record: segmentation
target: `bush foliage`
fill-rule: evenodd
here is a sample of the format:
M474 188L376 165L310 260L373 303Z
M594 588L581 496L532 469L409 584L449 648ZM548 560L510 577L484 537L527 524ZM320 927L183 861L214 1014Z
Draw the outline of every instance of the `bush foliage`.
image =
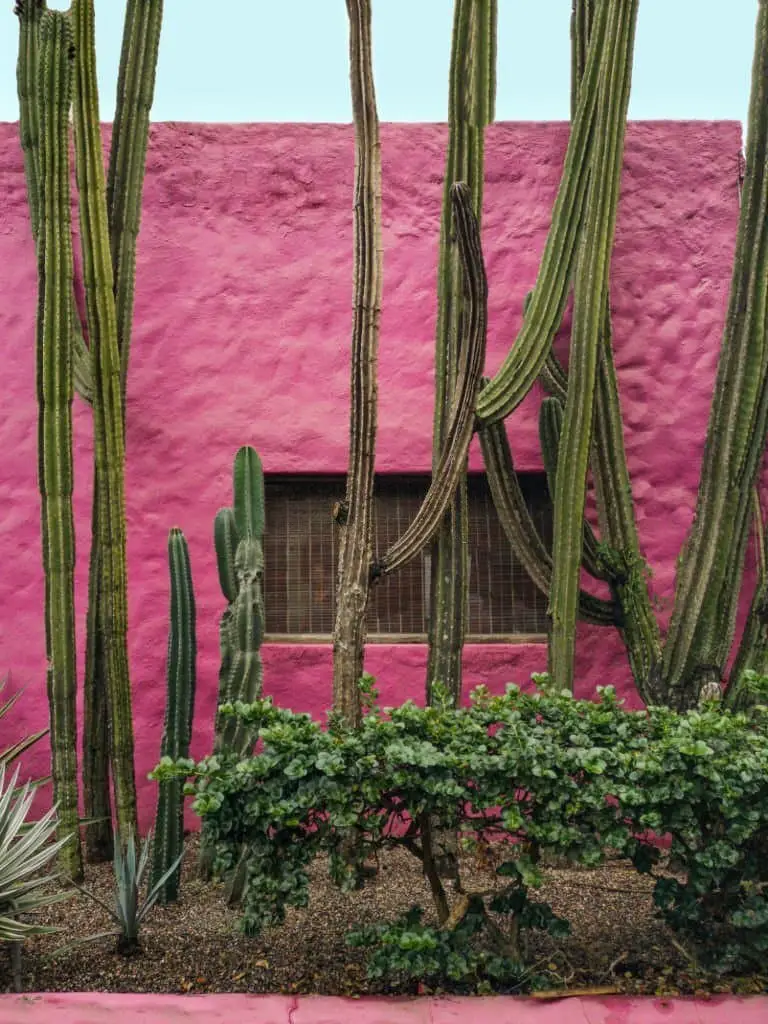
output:
M333 883L347 890L363 885L381 849L401 846L420 860L435 905L428 919L418 907L397 921L364 928L349 936L350 943L372 949L368 968L373 977L416 980L461 990L517 990L546 982L526 959L526 935L532 928L565 935L569 926L534 896L541 881L540 860L545 852L584 865L598 864L610 850L631 858L638 870L656 875L655 903L694 959L722 970L753 966L768 946L768 906L763 891L768 872L768 740L764 708L734 714L715 703L683 714L660 708L626 712L611 688L602 689L593 703L548 690L545 677L539 677L540 692L526 693L511 685L500 697L477 689L466 707L454 708L446 701L424 709L412 703L381 710L372 698L361 728L352 729L330 716L326 729L311 717L274 706L269 699L224 708L258 731L259 745L252 757L211 756L200 762L160 763L156 777L182 772L193 777L187 787L216 847L218 872L233 871L244 855L248 861L242 925L250 935L281 923L288 907L308 904L310 863L326 854ZM498 883L481 892L446 868L445 836L455 836L460 846L494 844ZM670 861L657 839L668 836Z

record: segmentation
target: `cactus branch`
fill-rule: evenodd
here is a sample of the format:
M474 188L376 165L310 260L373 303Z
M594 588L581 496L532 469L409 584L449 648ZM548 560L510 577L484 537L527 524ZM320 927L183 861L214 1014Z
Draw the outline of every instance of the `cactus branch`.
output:
M451 190L454 213L454 221L465 279L467 322L466 360L459 365L456 390L450 410L444 448L432 478L428 492L414 519L402 536L374 565L373 576L386 575L401 567L418 555L434 536L451 501L464 468L474 427L474 406L481 379L485 353L487 306L487 284L480 242L479 228L472 207L471 195L466 185L458 182Z
M504 423L499 422L481 429L479 436L493 501L503 528L509 541L535 585L548 596L550 592L552 575L552 558L541 537L527 507L514 466ZM579 617L585 621L602 626L618 626L621 620L615 602L605 601L582 590L579 594Z
M604 56L615 53L615 39L607 35L607 23L611 2L598 4L592 29L588 58L577 113L572 125L559 189L536 283L528 311L516 340L498 372L478 397L477 416L484 424L505 418L520 404L541 372L555 334L561 323L575 264L586 199L594 148L598 135L595 130L600 69Z
M335 629L333 686L334 708L351 724L358 722L361 714L358 686L363 670L366 612L369 593L373 522L373 496L377 411L377 384L378 342L381 311L383 261L381 230L381 163L378 119L372 63L370 0L348 0L350 75L355 136L356 170L354 210L354 262L350 437L346 495L348 517L341 529Z
M196 687L196 622L194 593L188 547L182 531L174 527L170 532L168 540L170 583L170 611L167 665L167 698L161 756L176 760L189 757ZM180 778L160 782L156 822L153 837L153 853L150 888L154 888L181 855L183 844L184 781ZM177 900L181 868L177 868L167 879L161 890L160 903Z
M768 259L768 21L768 2L759 0L747 135L745 176L730 297L707 434L696 512L677 578L675 607L664 652L664 672L667 685L683 701L695 700L700 683L698 665L716 665L722 674L727 649L733 637L739 582L742 576L750 509L746 497L756 481L765 446L768 427L768 345L766 338Z
M110 150L107 184L107 192L118 338L121 362L121 379L124 404L131 341L137 240L140 228L143 187L149 131L149 118L153 100L163 13L163 0L128 0L126 11L118 78L116 108Z
M73 399L71 306L73 271L70 214L69 118L72 92L72 34L68 16L58 11L44 12L40 22L39 87L39 175L41 204L39 209L37 349L38 463L45 580L45 621L48 691L54 796L58 809L58 835L72 837L60 854L63 870L78 880L82 875L78 806L76 699L77 686L74 593L75 547L73 507L72 403Z
M93 0L73 0L72 13L76 59L74 110L77 179L80 196L80 219L88 325L94 368L94 445L98 499L98 546L102 572L99 591L99 601L106 668L110 728L111 766L119 832L126 836L137 831L132 708L127 649L127 586L124 478L125 452L118 344L100 126L96 66L94 12Z
M456 389L459 363L466 362L465 349L469 336L465 326L466 313L462 291L463 278L460 255L452 224L454 218L451 188L457 180L467 183L477 221L481 221L484 178L484 132L494 115L496 80L497 0L455 0L449 78L448 117L449 132L444 182L438 269L438 294L435 360L435 397L433 439L433 469L436 473L444 448L451 402ZM462 655L466 627L469 562L469 515L465 461L452 499L439 526L432 553L428 640L427 697L429 701L432 681L437 679L457 701L461 691Z
M28 203L33 237L36 247L38 243L40 216L40 127L37 92L38 85L39 37L40 20L46 8L44 0L18 0L15 11L19 19L19 46L17 64L17 86L19 101L19 125L21 146L23 151ZM75 390L89 405L92 400L92 372L89 352L84 340L73 292L71 321L73 334L72 364Z
M570 377L561 443L554 521L553 579L550 604L552 617L551 671L557 685L565 689L573 686L575 638L583 532L586 478L591 444L596 376L617 209L631 71L637 0L615 0L607 5L609 21L607 36L610 43L600 77L596 134L597 146L590 176L582 253L575 285L573 331L569 372ZM586 92L582 87L579 110Z

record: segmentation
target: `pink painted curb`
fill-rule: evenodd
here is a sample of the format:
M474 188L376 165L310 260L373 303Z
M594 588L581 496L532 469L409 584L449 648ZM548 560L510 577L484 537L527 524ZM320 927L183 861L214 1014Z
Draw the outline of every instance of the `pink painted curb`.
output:
M100 1024L109 1018L117 1024L292 1024L453 1024L460 1021L469 1024L663 1024L737 1024L766 1024L768 1020L768 997L722 998L710 1000L609 997L601 999L576 998L544 1003L522 998L506 997L404 1000L232 995L191 996L86 993L0 996L0 1024Z

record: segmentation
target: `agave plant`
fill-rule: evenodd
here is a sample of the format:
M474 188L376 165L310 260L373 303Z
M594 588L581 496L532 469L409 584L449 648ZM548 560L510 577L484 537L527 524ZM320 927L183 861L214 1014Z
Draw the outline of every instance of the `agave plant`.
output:
M0 751L0 766L6 768L16 759L45 736L48 732L47 728L31 734L21 739ZM0 721L11 711L24 691L19 690L0 705ZM0 693L5 690L11 677L7 675L0 680ZM45 780L39 780L34 784L39 784Z
M32 922L20 920L51 904L67 897L67 892L50 892L50 886L57 878L56 874L46 875L40 872L57 854L69 837L53 841L57 825L55 808L51 808L35 823L26 822L35 795L33 782L17 787L18 768L6 785L5 764L0 764L0 942L19 943L31 935L51 932L57 930Z
M170 867L150 889L142 904L140 894L144 876L148 867L152 836L147 836L138 859L134 836L131 832L124 846L116 833L113 863L115 890L115 903L112 907L91 891L73 881L71 883L76 889L103 908L116 926L108 930L83 937L56 950L53 955L69 951L79 945L109 937L117 938L117 952L127 956L140 952L139 932L143 921L158 899L168 878L176 871L183 857L183 851Z

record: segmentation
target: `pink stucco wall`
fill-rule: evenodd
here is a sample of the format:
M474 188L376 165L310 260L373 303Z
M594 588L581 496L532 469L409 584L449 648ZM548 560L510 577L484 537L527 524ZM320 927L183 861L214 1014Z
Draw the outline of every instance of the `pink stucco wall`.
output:
M165 536L172 525L183 527L189 541L198 602L199 684L193 753L203 753L210 742L218 665L217 625L222 607L210 537L215 509L230 502L231 456L243 442L257 446L268 472L337 472L345 470L351 287L352 133L345 125L158 125L152 127L137 275L135 330L129 383L127 500L130 584L130 636L140 780L157 760L163 713L168 590ZM736 225L740 135L738 123L634 123L629 126L613 276L614 329L627 438L642 540L661 599L672 595L675 559L691 519L704 433L727 294ZM45 723L43 600L35 461L34 322L36 281L16 125L0 125L0 358L4 396L0 432L0 661L29 692L14 712L13 733ZM383 125L385 270L380 366L379 472L424 471L430 467L436 257L446 128L432 125ZM565 124L497 124L488 131L483 237L490 284L488 370L497 368L519 325L523 297L534 282L568 137ZM322 714L330 700L329 648L271 644L264 647L266 690L287 704ZM546 664L542 647L497 645L466 648L467 685L523 681ZM366 659L388 703L421 694L426 651L410 646L371 646ZM85 611L91 479L89 415L78 401L75 414L78 614L81 628ZM625 659L617 636L582 628L579 645L579 687L584 694L609 681L630 693ZM516 462L523 469L539 468L534 394L508 422ZM151 812L153 786L143 783L143 819Z

